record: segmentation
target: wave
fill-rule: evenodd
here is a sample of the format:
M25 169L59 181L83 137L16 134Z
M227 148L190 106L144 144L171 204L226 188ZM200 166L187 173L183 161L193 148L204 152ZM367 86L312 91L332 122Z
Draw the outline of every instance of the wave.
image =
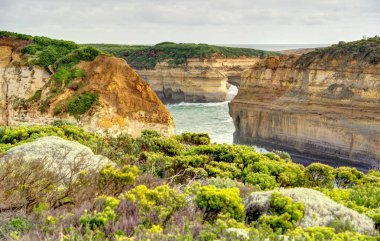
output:
M218 102L200 103L196 103L182 102L175 104L166 104L167 109L168 108L185 106L186 107L214 107L226 105L231 101L225 101L223 102Z

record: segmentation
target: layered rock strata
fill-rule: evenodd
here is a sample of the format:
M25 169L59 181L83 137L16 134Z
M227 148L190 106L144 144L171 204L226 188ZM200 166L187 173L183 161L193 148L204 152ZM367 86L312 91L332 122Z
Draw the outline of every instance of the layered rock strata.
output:
M241 75L243 71L252 67L261 59L259 58L228 58L215 57L208 59L188 59L185 66L177 67L172 67L167 62L163 62L156 65L154 69L147 69L137 70L141 77L150 84L152 88L163 102L169 103L188 102L221 102L226 100L227 95L230 84L239 85Z
M311 158L314 162L323 159L336 161L341 160L344 165L348 161L369 166L380 159L380 65L372 64L352 58L346 58L330 56L312 59L310 63L304 65L298 56L292 56L270 57L260 62L253 68L245 72L242 79L238 94L230 104L230 114L233 118L236 129L233 140L237 143L254 144L261 146L289 151L302 159Z

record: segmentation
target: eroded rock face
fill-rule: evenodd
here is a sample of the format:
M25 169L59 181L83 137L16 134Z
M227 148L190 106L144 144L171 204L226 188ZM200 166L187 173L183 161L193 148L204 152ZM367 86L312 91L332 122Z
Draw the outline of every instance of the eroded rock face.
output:
M56 88L51 82L51 73L47 70L38 66L28 67L25 59L20 53L20 47L28 43L11 44L14 42L1 40L0 45L0 125L41 124L50 124L55 120L65 120L77 124L87 130L101 133L106 131L112 135L127 133L137 137L145 129L157 130L165 136L174 135L174 123L170 114L154 92L124 60L119 58L106 56L98 56L93 62L81 62L78 66L86 71L86 76L72 81L78 86L82 86L81 89L75 88L65 88L57 95L50 99L45 112L40 113L40 106ZM66 112L57 112L58 107L69 100L73 96L79 93L92 92L99 96L99 103L79 118L75 118ZM39 91L40 96L39 100L33 100Z
M188 59L186 66L174 68L167 63L158 63L155 68L151 70L137 70L141 77L150 84L152 88L163 102L171 103L186 102L218 102L225 101L230 84L239 85L241 75L243 71L255 65L261 59L257 58L219 58L215 57L210 59Z
M316 59L306 67L297 61L299 56L283 56L279 57L270 57L260 62L253 68L244 73L238 94L230 104L230 114L233 118L236 129L234 139L236 143L254 144L266 147L285 150L296 154L302 158L311 158L315 160L322 158L336 161L342 160L344 164L351 161L369 166L373 160L380 160L380 66L345 58L330 58Z

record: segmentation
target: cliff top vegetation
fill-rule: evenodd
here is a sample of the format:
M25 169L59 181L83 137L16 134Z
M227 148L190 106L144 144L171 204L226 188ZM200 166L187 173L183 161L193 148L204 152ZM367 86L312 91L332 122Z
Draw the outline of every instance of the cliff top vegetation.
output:
M52 39L47 37L37 36L33 36L22 34L4 31L0 31L0 38L11 38L30 41L27 45L21 49L21 53L28 56L27 57L29 65L36 65L41 66L47 68L50 66L58 70L61 66L65 65L65 67L72 67L78 63L82 60L86 61L90 61L94 60L96 56L102 53L101 51L93 47L84 47L79 45L72 41L60 40Z
M247 57L265 57L269 56L280 55L279 53L275 52L244 48L227 47L204 44L183 43L163 42L152 46L134 45L97 44L85 45L95 47L103 51L123 58L127 60L128 64L137 69L153 69L156 65L158 63L162 61L168 61L169 65L173 67L177 67L186 63L187 59L192 58L209 58L213 56L219 56L228 58Z
M348 62L353 60L362 61L366 62L370 64L375 65L380 63L380 37L378 36L369 38L350 42L344 42L342 41L338 43L325 48L319 48L311 52L305 54L300 57L297 63L303 67L307 67L315 61L325 58L335 59L339 58L344 62Z

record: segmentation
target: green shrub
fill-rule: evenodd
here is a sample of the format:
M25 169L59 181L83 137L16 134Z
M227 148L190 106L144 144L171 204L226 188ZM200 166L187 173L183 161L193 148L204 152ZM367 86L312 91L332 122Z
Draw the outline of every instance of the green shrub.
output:
M88 93L83 93L78 96L74 96L68 100L67 105L67 109L69 114L75 116L77 119L81 115L85 113L93 106L98 102L98 96L96 93L86 92Z
M115 221L117 217L115 210L119 204L120 200L113 197L103 196L102 196L98 198L98 201L103 202L102 209L100 212L94 211L93 214L89 214L87 210L85 210L83 215L80 218L80 223L83 225L88 226L92 229L95 229L106 226L108 224Z
M94 149L97 144L101 139L101 137L93 133L84 131L83 129L73 125L68 125L64 125L56 126L28 126L6 127L0 127L0 152L4 152L14 146L19 145L36 140L37 138L47 136L58 136L65 139L76 141L89 147Z
M276 177L276 182L282 187L296 187L304 185L305 177L304 167L301 165L279 159L279 161L272 161L267 159L261 158L262 159L249 165L245 168L244 172L248 174L251 172L253 172L265 174Z
M180 135L178 135L176 136L177 140L178 140L183 143L187 144L196 145L206 145L210 144L210 138L208 134L206 133L184 133Z
M302 219L304 212L305 208L303 204L299 202L295 203L293 202L292 198L284 196L277 192L273 192L271 200L271 208L269 209L270 215L264 215L259 218L259 223L268 225L276 232L281 233L285 233L289 230L294 229L295 225L298 221Z
M245 213L244 209L244 205L242 204L242 200L239 196L239 188L229 188L219 189L214 186L202 186L198 191L196 195L195 202L198 207L202 209L204 213L203 218L206 221L214 221L219 214L229 214L231 218L233 218L239 221L244 220Z
M112 195L116 195L121 193L125 188L133 184L140 170L136 166L130 167L132 166L125 166L121 169L112 167L113 166L107 166L100 171L99 179L98 184L98 188L102 194Z
M24 40L32 40L33 37L32 36L18 33L5 31L0 31L0 37L6 37L19 39Z
M357 168L345 167L339 167L334 170L335 176L335 182L338 188L349 188L354 186L360 179L364 177L364 174L356 169Z
M41 98L42 94L42 90L37 90L33 96L33 97L30 98L29 101L39 101Z
M29 230L32 226L31 222L26 218L24 217L17 217L13 218L7 222L7 227L9 231L14 231L23 232Z
M133 203L137 206L138 212L143 224L149 228L152 224L164 224L168 222L178 210L186 205L185 201L185 197L183 194L179 194L176 190L172 189L167 185L158 186L154 189L149 189L144 185L140 185L120 196L121 198ZM150 218L153 216L155 218Z
M334 168L330 166L324 164L318 163L313 163L306 167L305 171L306 177L308 182L311 187L333 187L334 175Z
M73 79L78 78L85 77L86 75L85 71L82 69L74 67L69 68L71 67L61 66L63 67L58 68L58 71L52 75L52 79L55 80L56 85L58 86L62 86L63 83L65 85L63 86L68 86Z
M185 156L181 155L182 156L174 156L176 157L166 159L165 176L171 177L173 181L181 183L191 180L207 177L208 174L204 168L206 163L208 162L208 157L204 155L189 155Z
M251 184L253 185L257 185L262 190L271 190L276 188L280 186L279 185L276 181L276 178L267 174L263 173L250 173L246 176L245 180L246 182Z

